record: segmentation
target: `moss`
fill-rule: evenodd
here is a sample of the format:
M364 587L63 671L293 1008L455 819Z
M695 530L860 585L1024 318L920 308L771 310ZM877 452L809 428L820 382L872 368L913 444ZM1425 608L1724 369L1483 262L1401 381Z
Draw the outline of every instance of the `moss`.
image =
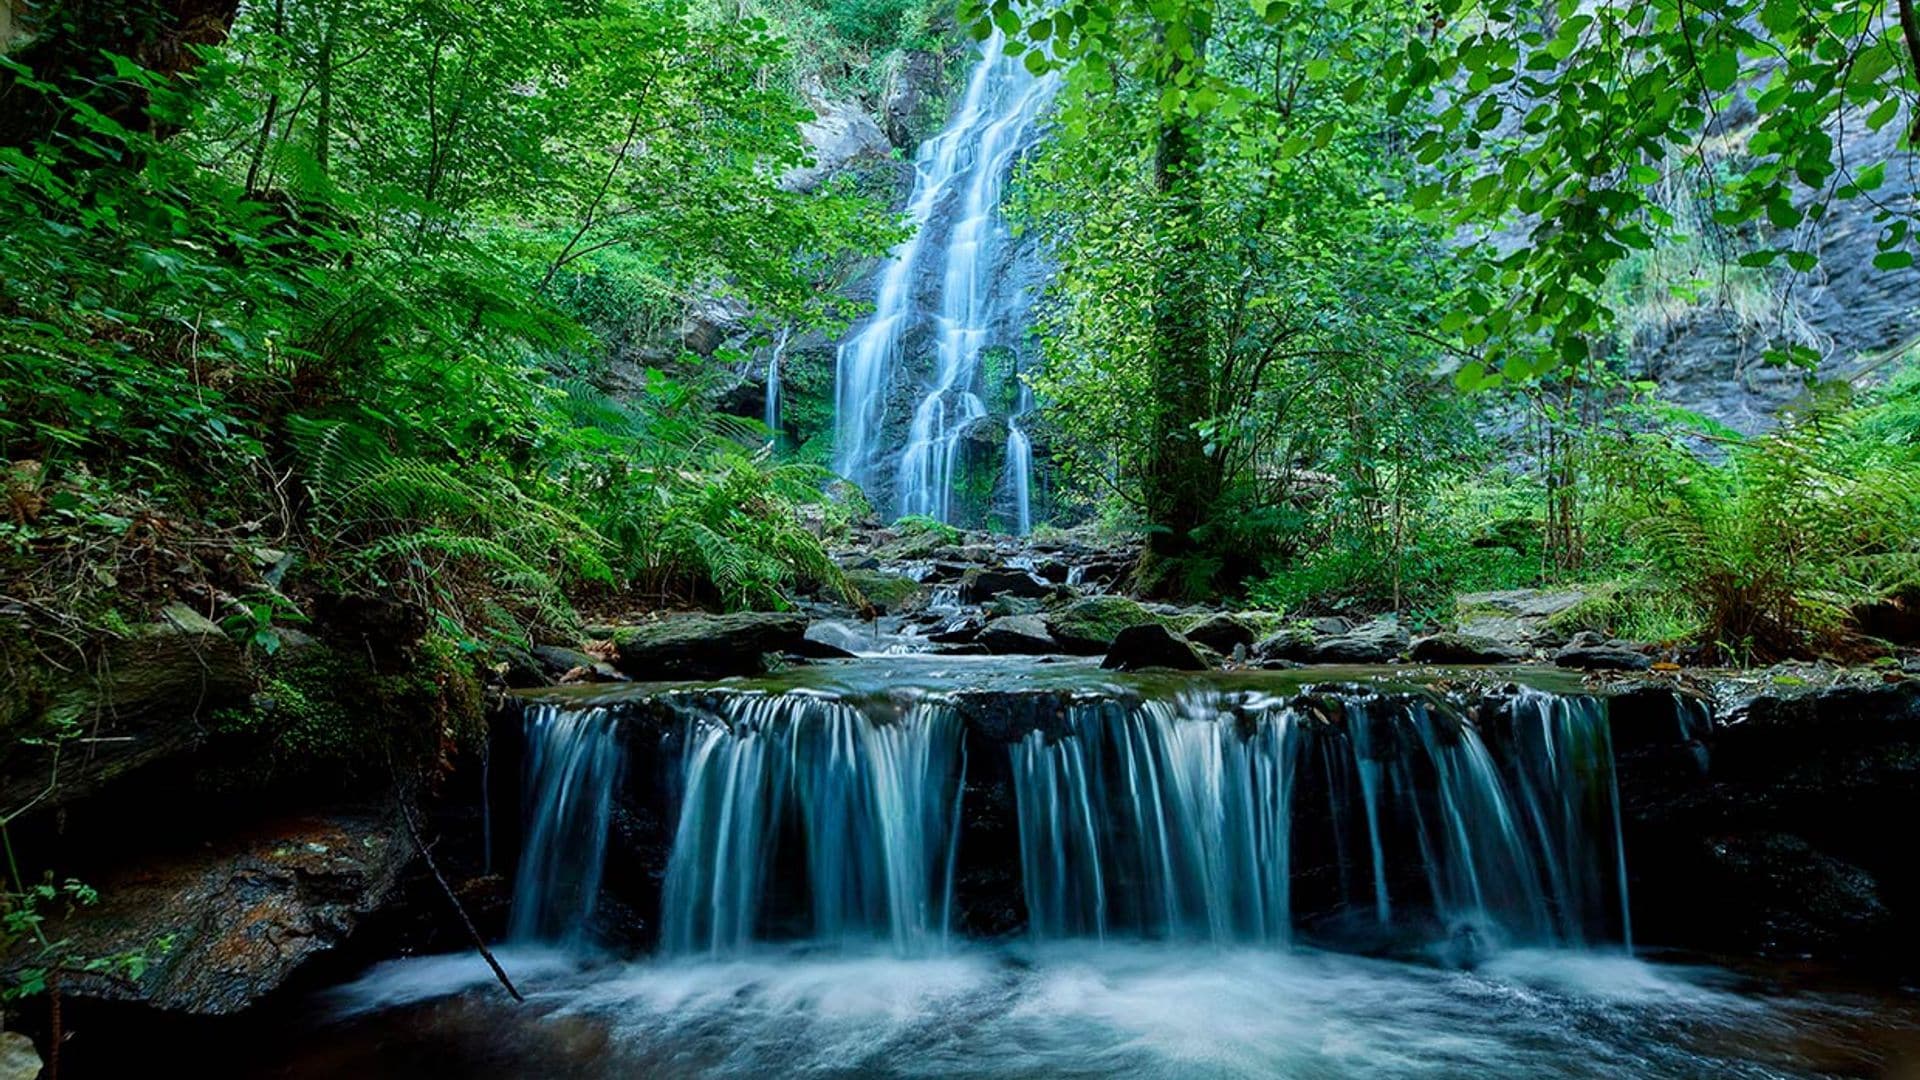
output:
M477 745L484 731L484 695L476 662L451 640L433 634L414 648L412 663L396 674L373 671L364 656L318 642L282 653L270 666L261 690L245 707L220 711L213 716L209 731L231 751L203 782L216 787L261 786L294 778L311 783L386 781L390 766L425 766L449 750Z
M1105 649L1122 630L1130 626L1162 621L1138 603L1125 597L1108 595L1086 597L1073 601L1047 617L1047 627L1063 645L1080 650Z
M892 612L900 610L921 593L921 585L910 577L871 570L852 570L847 572L847 579L867 600L884 611Z

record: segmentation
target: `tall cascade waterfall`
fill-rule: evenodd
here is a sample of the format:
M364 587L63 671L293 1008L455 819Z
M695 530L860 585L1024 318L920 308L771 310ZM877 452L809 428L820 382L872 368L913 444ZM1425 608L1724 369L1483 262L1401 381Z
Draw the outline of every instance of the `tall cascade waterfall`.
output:
M1507 945L1631 944L1626 866L1606 704L1600 698L1511 689L1470 699L1417 690L1311 687L1286 697L1198 685L1159 696L1106 690L1060 696L1039 690L838 696L824 691L674 690L597 708L528 707L526 829L512 918L512 937L567 941L591 919L618 798L659 797L664 803L625 820L658 822L641 849L666 851L658 901L660 949L669 955L734 955L764 940L879 945L906 956L941 952L957 926L1024 929L1035 941L1145 939L1283 945L1299 937L1374 947L1436 946L1467 959Z
M963 509L955 502L969 429L989 418L989 399L1012 396L1013 388L984 386L983 356L990 347L1017 348L1030 296L1008 261L1017 253L999 213L1004 189L1017 159L1038 134L1038 119L1053 95L1056 79L1032 77L1018 58L1007 56L998 31L984 44L959 105L945 130L919 147L907 215L915 233L896 250L879 275L873 315L839 348L836 364L836 471L860 484L882 512L925 515L952 522ZM1002 500L1011 506L1009 523L1023 532L1030 527L1029 478L1031 455L1027 438L1010 416L1001 416L1008 428ZM890 398L914 402L906 431L888 423ZM998 379L1016 378L1010 370L996 373Z

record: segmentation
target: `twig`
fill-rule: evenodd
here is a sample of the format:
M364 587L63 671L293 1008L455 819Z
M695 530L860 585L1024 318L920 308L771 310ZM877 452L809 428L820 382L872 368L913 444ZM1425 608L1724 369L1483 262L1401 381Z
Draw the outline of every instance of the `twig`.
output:
M439 870L415 823L405 796L395 783L396 802L415 848L442 889L478 951L488 964L496 978L516 1002L524 1002L524 998L514 985L487 945L468 915L453 889Z

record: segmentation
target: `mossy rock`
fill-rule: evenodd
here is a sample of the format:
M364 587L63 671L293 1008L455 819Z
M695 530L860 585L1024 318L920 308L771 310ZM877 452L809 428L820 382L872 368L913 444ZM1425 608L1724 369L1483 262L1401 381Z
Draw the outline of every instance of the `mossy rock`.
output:
M195 748L203 736L203 723L220 710L243 704L257 684L248 658L220 628L182 604L165 607L159 620L87 647L68 671L60 671L42 659L22 634L6 639L7 667L27 673L0 696L0 719L5 719L4 742L0 744L0 792L11 805L38 794L51 774L53 747L65 738L82 735L93 740L86 755L66 754L61 763L58 790L40 805L48 808L79 797L127 773Z
M1046 616L1046 624L1054 639L1067 651L1088 655L1104 654L1122 630L1131 626L1162 623L1160 619L1136 601L1120 596L1090 596L1075 600Z
M921 583L904 575L875 570L850 570L846 572L847 581L870 603L885 612L898 612L907 608L923 595Z

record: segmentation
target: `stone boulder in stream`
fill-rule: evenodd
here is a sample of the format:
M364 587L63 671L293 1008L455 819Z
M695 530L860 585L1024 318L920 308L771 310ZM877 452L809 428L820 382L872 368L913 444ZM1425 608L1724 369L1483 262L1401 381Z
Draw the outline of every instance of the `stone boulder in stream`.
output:
M1237 647L1251 648L1255 643L1257 635L1252 625L1246 619L1231 613L1221 612L1207 617L1185 630L1184 635L1189 640L1205 646L1225 655L1231 655Z
M1190 671L1204 670L1209 666L1192 644L1184 638L1174 634L1158 622L1127 627L1119 633L1102 663L1102 668L1127 671L1156 668Z
M967 571L960 580L959 597L963 603L985 603L997 597L1040 598L1050 595L1054 588L1051 584L1024 570L1008 568L976 568Z
M694 613L672 615L656 621L617 628L613 634L614 666L630 677L646 680L720 677L764 672L768 654L805 650L806 617L794 613L742 612L722 615Z
M1647 670L1651 665L1651 659L1632 643L1620 640L1609 640L1590 632L1581 632L1553 656L1555 664L1561 667L1582 670Z
M1048 631L1045 621L1038 614L1008 616L992 619L976 637L976 642L992 654L1047 654L1059 652L1059 645Z
M1449 665L1454 664L1498 664L1519 662L1527 657L1526 651L1514 645L1489 638L1460 633L1444 632L1423 637L1413 641L1408 652L1409 659L1417 663Z
M1158 623L1160 619L1138 602L1121 596L1101 595L1077 599L1046 616L1047 627L1064 651L1085 655L1101 655L1110 648L1119 634L1128 627Z

